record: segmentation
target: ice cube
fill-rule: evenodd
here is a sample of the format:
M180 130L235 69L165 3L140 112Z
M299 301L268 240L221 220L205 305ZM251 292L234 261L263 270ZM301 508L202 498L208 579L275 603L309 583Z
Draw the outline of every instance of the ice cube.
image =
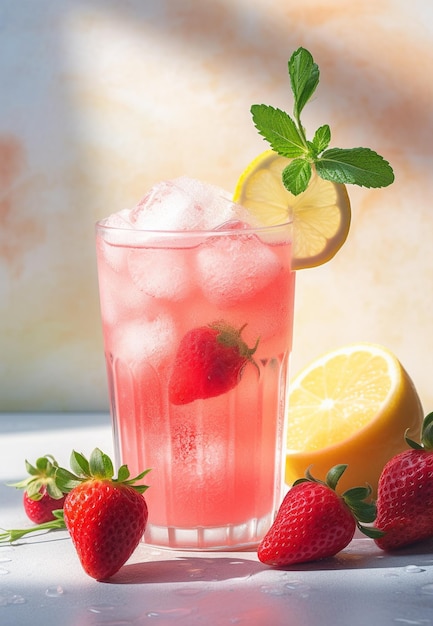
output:
M190 178L184 176L175 179L176 185L183 189L195 202L198 207L201 207L201 220L197 227L202 230L211 230L223 228L226 224L230 224L236 222L245 222L246 225L251 223L252 217L248 210L242 206L233 202L229 193L220 187Z
M131 212L131 222L136 229L144 230L171 231L184 230L190 228L195 228L196 222L199 218L200 209L196 207L190 196L182 189L177 186L173 181L164 181L154 186L150 191L138 204Z
M210 302L220 307L229 307L253 297L268 285L277 275L281 269L281 264L276 254L259 240L256 236L247 234L243 235L238 234L231 236L221 236L212 238L207 244L198 251L196 262L198 281L203 293Z
M165 248L134 248L128 251L128 267L131 278L138 289L155 298L166 298L172 300L181 300L189 294L195 284L183 255L184 251L178 251Z
M212 230L231 220L245 220L249 217L247 210L232 202L228 193L221 188L184 176L159 183L153 187L131 212L130 219L134 229L171 231L196 230Z
M110 229L111 228L122 229L126 229L128 230L134 228L130 220L130 209L123 209L110 215L102 221L102 224ZM114 237L114 241L116 241L117 237Z
M100 267L98 279L101 308L101 315L104 323L110 326L121 323L124 320L133 317L141 318L144 315L152 315L155 307L155 300L149 295L131 285L130 281L125 280L125 274L117 274L108 268Z
M177 330L174 321L171 316L166 313L161 313L152 319L146 319L132 320L124 324L116 326L113 335L111 349L113 356L131 364L138 362L149 361L155 368L163 361L172 357L177 345Z

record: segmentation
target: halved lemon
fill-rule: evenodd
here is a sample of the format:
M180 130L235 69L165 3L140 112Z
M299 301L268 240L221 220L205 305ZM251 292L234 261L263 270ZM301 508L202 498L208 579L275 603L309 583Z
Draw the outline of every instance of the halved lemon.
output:
M290 485L298 478L303 477L308 467L314 476L323 480L331 467L338 464L349 464L339 483L339 491L352 487L370 484L375 495L380 474L386 462L397 453L408 448L403 436L408 428L412 439L419 440L424 413L419 396L411 379L395 355L382 346L366 343L360 343L339 348L316 359L293 379L289 387L289 400L286 469L286 482Z
M234 201L244 206L264 225L273 225L285 222L290 216L293 220L292 268L296 270L320 265L330 260L342 246L349 232L351 217L350 201L345 185L324 180L314 174L307 189L296 197L290 193L282 184L282 171L290 161L271 150L267 150L254 159L247 167L238 180L233 197Z

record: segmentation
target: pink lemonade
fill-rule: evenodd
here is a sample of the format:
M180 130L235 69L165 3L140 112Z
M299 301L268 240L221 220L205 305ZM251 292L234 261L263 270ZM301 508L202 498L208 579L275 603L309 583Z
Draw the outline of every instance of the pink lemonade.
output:
M151 467L144 481L150 486L145 495L150 510L145 539L150 544L185 549L229 549L256 545L271 525L282 496L288 361L292 342L294 275L290 268L291 230L288 224L266 228L250 228L245 210L219 197L215 208L212 196L194 198L194 211L200 215L191 229L180 229L177 220L170 231L144 229L142 212L148 197L131 212L124 211L97 224L97 252L101 307L111 409L118 463L127 463L132 475ZM225 393L180 404L170 402L168 388L180 342L189 331L209 325L219 320L242 332L242 338L251 348L258 342L253 363L246 364L236 385ZM229 205L232 213L224 214L222 224L212 225L213 213L222 204ZM158 210L168 213L179 200L175 193L168 196ZM212 207L212 220L203 219L202 212Z

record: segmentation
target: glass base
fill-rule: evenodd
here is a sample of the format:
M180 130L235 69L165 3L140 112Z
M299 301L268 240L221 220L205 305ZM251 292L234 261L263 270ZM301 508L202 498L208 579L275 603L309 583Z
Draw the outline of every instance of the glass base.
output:
M163 527L148 523L144 538L145 543L155 546L181 550L231 551L238 550L243 550L256 547L264 536L272 524L274 516L270 514L259 519L253 519L245 523L237 525L228 524L223 526L213 527L180 528L174 527Z

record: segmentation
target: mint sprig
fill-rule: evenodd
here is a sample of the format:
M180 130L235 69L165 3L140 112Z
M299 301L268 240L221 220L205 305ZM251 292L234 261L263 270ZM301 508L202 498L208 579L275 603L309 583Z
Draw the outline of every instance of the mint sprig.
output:
M282 177L283 184L294 196L306 190L314 169L321 178L337 183L352 184L369 188L376 188L388 186L394 181L394 173L389 163L381 156L369 148L358 147L350 149L328 148L331 140L331 133L329 125L322 125L316 131L311 141L308 140L301 119L301 112L314 93L318 85L320 76L319 69L310 52L301 47L292 54L288 64L289 77L294 98L293 117L278 108L263 104L251 106L253 121L258 131L277 153L292 160L290 164L283 170Z

